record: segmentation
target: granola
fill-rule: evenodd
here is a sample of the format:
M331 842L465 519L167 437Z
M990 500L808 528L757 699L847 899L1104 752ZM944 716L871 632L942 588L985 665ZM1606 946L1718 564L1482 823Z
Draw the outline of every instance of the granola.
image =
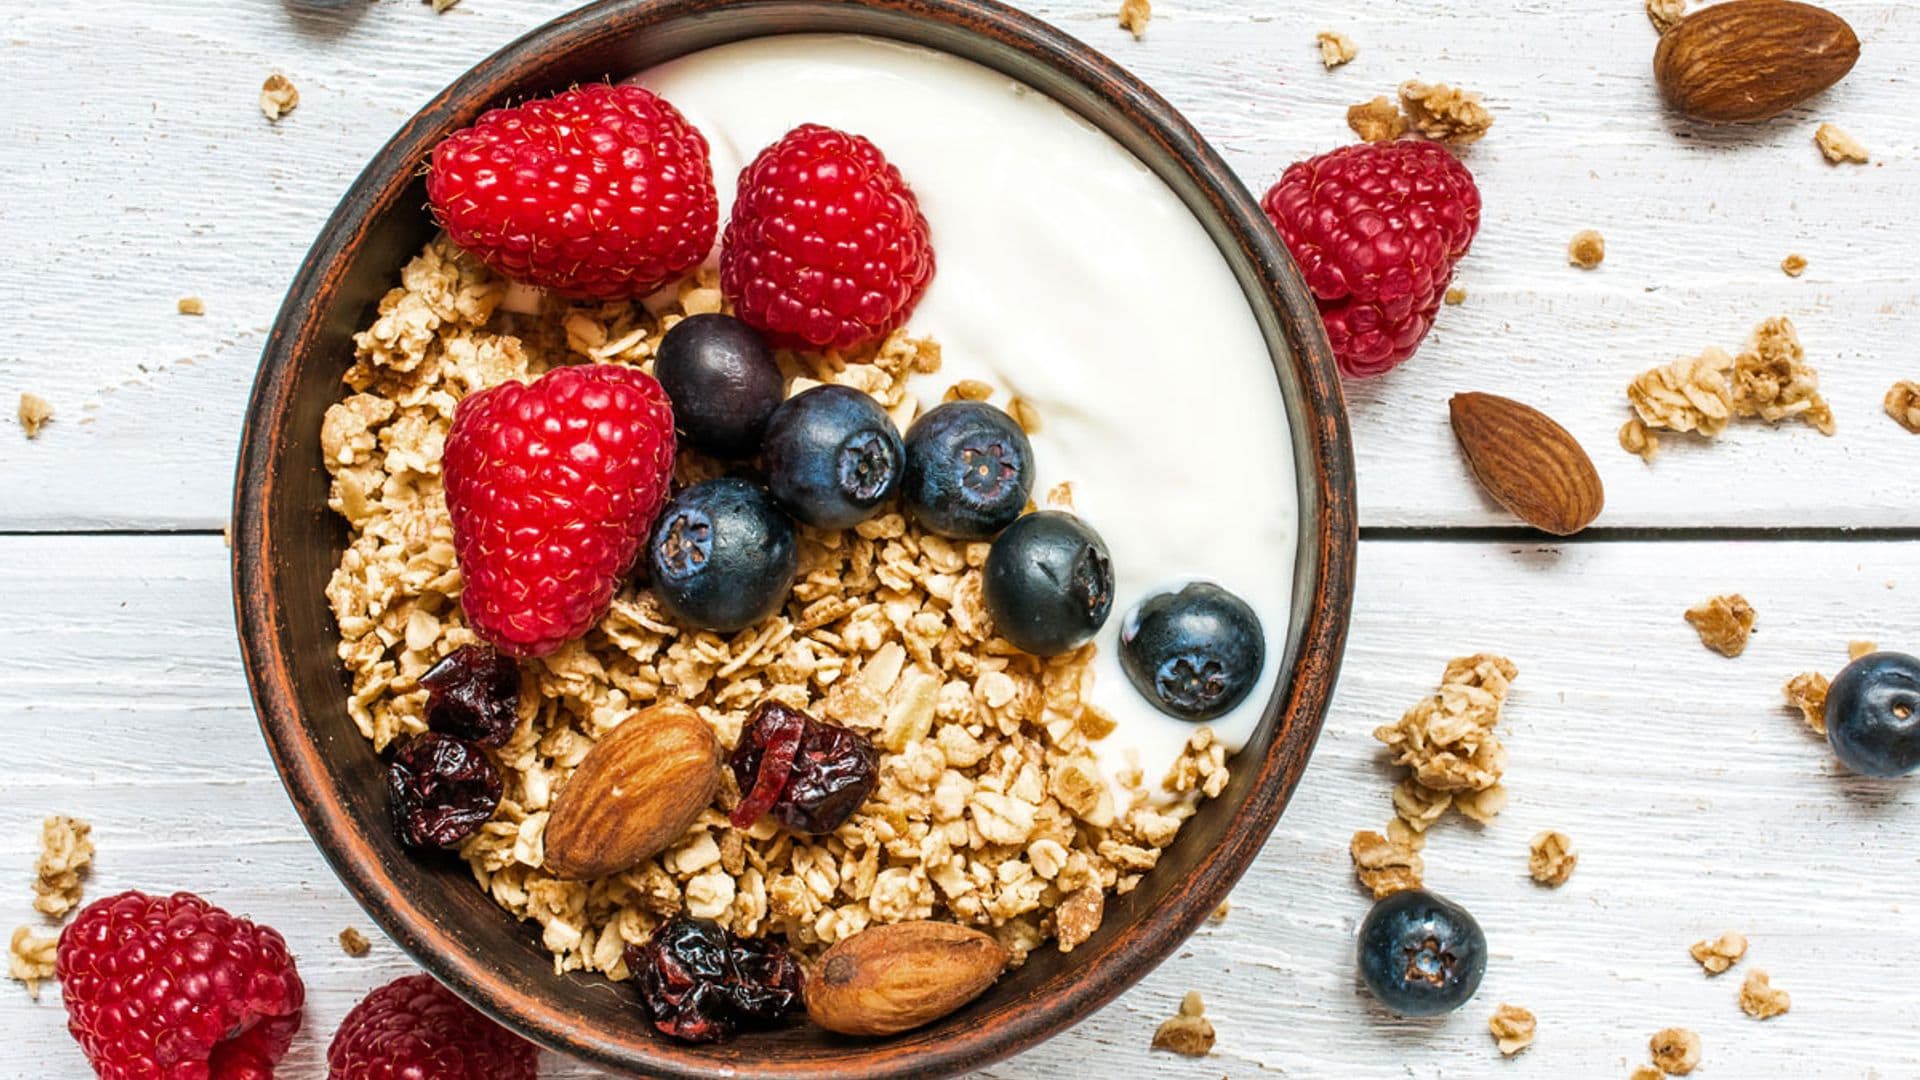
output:
M1855 660L1878 651L1877 643L1870 640L1853 640L1848 643L1848 651L1849 661Z
M426 0L430 5L435 14L443 13L457 5L462 0Z
M1823 155L1830 164L1852 163L1865 164L1870 162L1869 152L1861 141L1831 123L1822 123L1815 132L1814 141Z
M1649 1047L1653 1063L1666 1075L1688 1075L1699 1065L1702 1052L1702 1040L1698 1034L1688 1029L1675 1027L1661 1030L1650 1038Z
M1696 357L1682 358L1642 373L1629 384L1626 394L1636 416L1621 430L1621 446L1649 460L1658 449L1657 430L1699 434L1711 440L1723 432L1733 416L1732 389L1727 377L1734 367L1734 358L1719 348L1710 347Z
M1793 677L1783 686L1783 694L1788 705L1801 711L1805 724L1817 734L1824 737L1826 733L1825 704L1830 682L1824 674L1817 672L1806 672Z
M1347 110L1347 123L1357 136L1369 143L1391 141L1403 135L1408 129L1408 121L1399 108L1390 98L1380 95L1368 102L1352 105Z
M1663 1080L1664 1074L1658 1067L1651 1065L1643 1065L1635 1068L1628 1080Z
M37 935L30 926L19 926L11 934L9 956L9 977L24 984L31 999L39 1001L41 983L55 978L58 937Z
M1714 940L1702 940L1691 946L1689 952L1692 957L1705 971L1709 976L1722 974L1743 959L1748 947L1747 939L1737 932L1727 931Z
M28 439L36 439L42 429L55 415L51 403L39 395L28 392L22 392L19 397L16 415L19 423Z
M1791 253L1781 261L1780 268L1787 276L1797 278L1801 276L1810 264L1804 256L1797 253Z
M1920 382L1902 380L1895 383L1888 391L1884 399L1884 407L1887 414L1909 432L1920 434Z
M1568 245L1568 259L1571 264L1581 268L1590 270L1599 267L1605 259L1605 239L1597 230L1587 229L1574 234Z
M1712 597L1685 611L1685 620L1694 627L1703 645L1729 658L1737 657L1745 650L1756 619L1756 612L1744 597L1737 593Z
M1528 1048L1534 1041L1537 1023L1535 1015L1525 1008L1501 1003L1488 1021L1489 1030L1501 1054L1510 1057Z
M1420 851L1426 838L1397 817L1389 824L1387 836L1368 830L1354 832L1349 848L1356 875L1362 885L1370 890L1374 899L1380 899L1395 892L1423 887L1424 864Z
M356 958L367 956L371 949L371 944L365 936L355 928L349 926L338 935L338 940L342 950L348 956Z
M1755 329L1746 349L1736 358L1732 385L1734 414L1741 417L1758 417L1771 423L1790 418L1799 418L1830 437L1837 430L1830 406L1818 392L1818 374L1805 363L1805 353L1792 323L1786 316L1767 319Z
M1332 70L1351 62L1357 56L1357 46L1348 36L1340 32L1327 30L1319 32L1315 40L1325 69Z
M300 102L300 95L294 84L285 76L275 72L265 80L259 95L259 107L269 121L276 122L296 108Z
M1685 16L1686 0L1646 0L1646 12L1656 31L1663 35L1670 30Z
M1149 0L1122 0L1118 18L1120 27L1130 32L1136 40L1143 38L1152 15Z
M1184 997L1175 1016L1163 1021L1156 1030L1151 1043L1151 1049L1170 1051L1190 1057L1204 1057L1210 1053L1215 1043L1215 1030L1204 1014L1204 1003L1198 991L1189 990Z
M1768 973L1760 969L1752 969L1747 975L1740 989L1738 999L1740 1007L1745 1014L1756 1019L1764 1020L1779 1016L1789 1011L1792 997L1785 991L1772 986Z
M1493 124L1493 118L1482 102L1480 95L1442 84L1426 84L1409 80L1398 88L1400 103L1413 127L1429 139L1457 145L1470 144L1482 138Z
M1578 861L1571 839L1564 833L1553 830L1539 833L1531 839L1528 864L1530 877L1537 883L1551 887L1563 885L1573 873Z
M53 816L43 820L41 834L42 850L35 864L34 909L51 918L60 919L78 905L82 895L82 878L89 870L95 850L90 838L91 826L87 822L65 816Z
M181 297L177 302L176 309L178 314L186 316L205 316L206 306L202 298L195 296Z
M1450 306L1457 306L1464 303L1468 293L1464 287L1456 285L1448 287L1443 298L1445 303Z
M1414 833L1422 832L1453 807L1474 820L1487 821L1505 805L1505 791L1500 785L1507 757L1496 730L1502 706L1518 669L1508 660L1488 653L1450 660L1438 691L1407 710L1397 722L1377 727L1373 736L1388 747L1394 763L1410 770L1392 793L1397 814Z

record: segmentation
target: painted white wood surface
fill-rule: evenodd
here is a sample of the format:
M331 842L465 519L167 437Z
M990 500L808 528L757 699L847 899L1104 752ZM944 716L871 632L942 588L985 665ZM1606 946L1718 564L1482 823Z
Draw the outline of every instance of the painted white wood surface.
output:
M1206 928L1137 989L1065 1036L989 1072L993 1077L1304 1077L1625 1076L1654 1030L1677 1023L1702 1032L1708 1078L1920 1076L1920 1001L1908 991L1911 949L1920 938L1920 787L1849 779L1777 696L1781 681L1804 668L1838 669L1854 636L1910 645L1920 543L1845 543L1603 543L1549 547L1423 542L1366 544L1347 670L1313 764L1273 839L1235 894L1227 921ZM307 1025L286 1076L311 1077L334 1024L361 994L409 967L383 938L366 960L348 960L333 941L344 925L372 929L322 864L277 784L253 722L229 625L225 551L216 537L43 537L0 539L0 657L0 736L10 751L0 805L0 929L28 916L27 873L41 815L74 812L95 822L99 859L88 892L189 887L286 932L313 994ZM1369 903L1352 881L1345 845L1352 829L1385 825L1390 775L1369 731L1430 691L1448 657L1473 648L1507 652L1522 671L1506 713L1511 807L1486 829L1452 821L1438 828L1427 853L1429 884L1474 910L1493 943L1489 974L1476 1002L1443 1022L1392 1021L1375 1007L1353 976L1351 935ZM84 1077L54 996L35 1007L11 984L0 986L0 1077ZM1792 1013L1762 1024L1735 1007L1739 973L1708 981L1685 953L1689 943L1726 928L1751 937L1749 960L1794 995ZM1730 661L1701 648L1679 613L1692 600L1737 587L1759 608L1759 629L1746 656ZM1219 1035L1215 1056L1196 1062L1146 1050L1154 1026L1190 987L1204 989ZM1570 833L1582 860L1565 888L1542 890L1525 877L1527 839L1546 827ZM1501 1063L1483 1025L1499 1001L1526 1005L1540 1016L1539 1042L1518 1061ZM554 1060L548 1076L588 1075Z
M1453 81L1484 91L1498 119L1492 135L1465 154L1486 195L1486 226L1459 276L1470 299L1448 311L1417 359L1391 377L1351 387L1365 523L1376 526L1487 525L1511 521L1472 487L1446 429L1444 401L1458 390L1500 391L1533 402L1565 422L1596 456L1611 491L1606 526L1920 525L1920 442L1883 416L1878 400L1896 378L1920 378L1920 262L1912 243L1912 207L1920 203L1920 126L1912 123L1920 10L1911 0L1833 0L1866 43L1858 70L1815 104L1768 126L1729 132L1696 127L1662 112L1648 76L1654 36L1637 0L1463 4L1447 0L1162 0L1143 43L1119 30L1105 0L1045 0L1024 5L1115 56L1184 110L1258 192L1290 162L1348 141L1343 108L1412 78ZM470 0L438 17L416 0L352 0L330 9L309 0L39 0L0 5L0 90L10 108L0 135L0 292L13 316L0 340L0 397L31 389L53 400L60 416L37 444L0 438L0 529L217 528L226 520L235 434L266 329L309 241L360 168L412 111L470 64L575 0ZM1652 469L1614 447L1626 380L1641 369L1713 343L1735 347L1764 316L1793 315L1839 415L1839 437L1743 425L1716 447L1678 445ZM1841 123L1874 150L1873 166L1829 167L1811 145L1811 130L1823 118ZM299 111L270 126L254 107L259 82L273 69L288 73L304 95ZM1589 274L1566 265L1565 241L1586 226L1607 234L1608 264ZM1320 69L1311 36L1341 27L1360 44L1359 59L1334 73ZM1805 278L1790 280L1776 266L1792 250L1812 260ZM178 317L173 302L188 293L207 299L206 318Z

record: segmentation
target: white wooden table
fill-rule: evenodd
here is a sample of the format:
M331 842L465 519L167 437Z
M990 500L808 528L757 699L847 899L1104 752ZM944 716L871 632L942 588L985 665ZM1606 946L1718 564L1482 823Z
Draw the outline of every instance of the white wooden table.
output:
M1881 414L1879 397L1896 378L1920 378L1920 272L1912 208L1920 204L1920 7L1911 0L1832 0L1865 41L1857 71L1815 105L1762 128L1711 132L1662 113L1647 73L1655 38L1637 1L1161 0L1144 43L1120 31L1105 0L1052 0L1025 6L1116 56L1184 110L1258 190L1291 161L1348 141L1343 108L1415 77L1483 89L1499 123L1467 156L1487 198L1484 230L1459 279L1469 292L1408 367L1351 390L1365 532L1347 670L1312 767L1231 910L1119 1002L1052 1043L989 1071L991 1076L1624 1076L1668 1024L1703 1033L1706 1077L1920 1077L1920 1002L1909 975L1920 926L1920 782L1877 786L1846 777L1779 701L1780 682L1801 669L1837 670L1850 637L1920 650L1920 442ZM29 389L53 401L58 417L34 443L0 423L0 931L25 920L38 819L56 811L92 819L100 855L87 891L188 888L285 931L311 991L307 1024L285 1076L321 1076L325 1040L354 1000L412 965L386 941L351 960L333 942L342 926L372 927L333 879L292 813L257 734L232 633L223 528L239 419L266 330L308 242L360 166L417 106L482 55L571 6L571 0L469 0L440 17L416 0L355 0L337 10L270 0L18 0L0 6L0 299L0 401ZM1387 820L1389 773L1368 732L1432 689L1448 656L1483 649L1510 654L1523 672L1507 711L1512 806L1491 826L1444 825L1427 851L1429 885L1468 904L1488 931L1494 954L1479 999L1445 1021L1396 1021L1376 1008L1355 979L1350 936L1368 906L1349 873L1347 836ZM1624 384L1637 370L1713 343L1731 347L1770 314L1793 316L1839 418L1839 435L1742 425L1712 447L1675 440L1653 468L1615 448ZM1476 490L1453 449L1444 402L1462 389L1509 393L1555 414L1594 452L1609 489L1601 526L1572 543L1538 544ZM83 1077L55 992L38 1006L0 984L0 1076ZM1709 982L1686 955L1687 944L1729 928L1752 938L1749 960L1794 995L1791 1014L1760 1024L1735 1007L1738 973ZM1679 615L1691 602L1741 590L1761 612L1753 647L1737 661L1706 652ZM1203 1062L1148 1052L1151 1030L1193 986L1204 990L1220 1039ZM1564 889L1542 890L1525 877L1527 838L1546 827L1571 833L1582 861ZM1484 1021L1501 1000L1539 1014L1538 1043L1514 1062L1498 1059ZM1813 126L1830 118L1866 141L1875 164L1830 168L1810 143ZM254 105L262 78L277 69L300 87L300 110L270 126ZM1607 234L1608 262L1591 274L1566 266L1565 240L1587 226ZM1327 74L1311 40L1331 27L1359 42L1358 61ZM1812 262L1798 281L1776 268L1794 250ZM206 298L204 319L174 314L183 295ZM588 1075L552 1059L548 1076Z

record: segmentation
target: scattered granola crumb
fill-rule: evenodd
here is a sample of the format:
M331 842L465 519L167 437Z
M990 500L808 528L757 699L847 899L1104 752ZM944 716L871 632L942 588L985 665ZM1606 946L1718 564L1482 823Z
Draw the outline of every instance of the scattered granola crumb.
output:
M1653 1063L1666 1075L1688 1075L1697 1067L1701 1059L1702 1043L1700 1035L1688 1029L1675 1027L1664 1029L1652 1036L1649 1043Z
M1190 990L1185 996L1176 1015L1163 1022L1153 1036L1151 1047L1157 1050L1167 1050L1187 1056L1202 1057L1210 1053L1215 1043L1215 1032L1211 1024L1204 1016L1204 1004L1198 991Z
M1807 672L1792 677L1783 688L1783 694L1788 705L1799 709L1808 727L1821 736L1826 736L1825 703L1829 687L1829 680L1824 674L1817 672Z
M1746 348L1735 360L1732 406L1736 417L1758 417L1771 423L1797 417L1830 437L1837 429L1830 405L1818 392L1818 373L1805 362L1805 353L1791 319L1781 316L1765 320L1755 330Z
M1772 986L1768 973L1760 969L1754 969L1749 971L1741 987L1738 1000L1742 1011L1754 1019L1767 1020L1790 1011L1791 999L1788 992Z
M1209 916L1209 922L1216 923L1223 922L1228 917L1230 910L1230 902L1224 899Z
M206 309L204 300L196 296L191 296L178 299L176 307L179 314L187 316L204 316Z
M1869 164L1870 158L1868 150L1857 138L1830 123L1822 123L1816 131L1814 141L1830 164L1851 163Z
M1591 270L1601 265L1605 257L1605 239L1597 230L1587 229L1575 234L1568 245L1568 258L1570 263L1583 269Z
M1493 123L1493 118L1482 102L1480 95L1445 85L1408 81L1399 88L1400 102L1414 128L1430 139L1456 145L1470 144L1482 138Z
M1151 14L1149 0L1122 0L1119 16L1119 25L1132 33L1136 40L1143 39Z
M1657 32L1664 35L1685 16L1685 0L1646 0L1646 12Z
M1743 596L1737 593L1715 596L1687 610L1684 617L1695 629L1703 645L1729 658L1738 657L1746 647L1756 619L1756 612Z
M1488 1024L1490 1032L1503 1056L1513 1056L1528 1048L1534 1041L1537 1023L1534 1014L1522 1007L1501 1003L1490 1017Z
M1697 941L1689 950L1691 956L1711 976L1723 973L1739 962L1747 951L1748 943L1744 936L1734 931L1726 931L1718 939Z
M41 396L28 392L21 392L17 410L17 418L28 439L36 439L42 428L55 416L51 403Z
M1378 727L1372 735L1388 747L1394 763L1411 771L1392 793L1397 818L1413 833L1423 832L1452 808L1477 821L1487 822L1505 805L1506 793L1500 783L1507 757L1496 731L1502 706L1518 670L1510 660L1489 653L1453 659L1446 667L1439 690L1408 709L1397 722Z
M1329 71L1351 62L1357 56L1357 45L1343 33L1328 30L1319 32L1316 36L1316 41L1324 67Z
M1038 433L1042 427L1041 417L1037 409L1032 403L1021 397L1013 397L1009 402L1008 413L1027 434Z
M1785 257L1780 264L1781 269L1787 276L1797 278L1801 276L1809 265L1808 260L1803 256L1797 253L1792 253Z
M1570 838L1563 832L1551 830L1539 833L1532 838L1528 863L1530 876L1536 883L1557 888L1568 880L1576 867L1579 858Z
M61 918L78 905L82 895L81 879L89 869L95 850L90 838L91 826L87 822L65 816L53 816L43 820L41 834L42 851L35 864L36 879L33 885L35 910L54 919Z
M431 6L435 14L443 13L448 10L457 5L462 0L426 0Z
M1884 405L1886 413L1909 432L1920 434L1920 382L1901 380L1893 385L1885 396Z
M963 379L951 385L942 397L944 402L963 401L986 401L992 396L993 390L991 385L979 380Z
M338 937L339 943L344 953L351 957L359 958L367 955L371 949L371 943L357 928L349 927L341 931Z
M1727 377L1734 365L1734 358L1718 347L1710 347L1696 357L1684 357L1642 373L1627 387L1627 396L1636 416L1634 423L1650 448L1644 451L1633 449L1627 428L1621 432L1621 445L1649 460L1657 447L1657 439L1651 432L1656 429L1685 433L1695 432L1711 440L1721 434L1732 418L1732 389Z
M1467 291L1463 287L1455 285L1448 288L1443 297L1445 304L1452 306L1457 306L1463 303L1467 296Z
M1855 660L1878 651L1877 643L1870 640L1854 640L1849 642L1848 649L1849 661Z
M1659 1068L1651 1065L1643 1065L1636 1068L1629 1076L1629 1080L1663 1080L1664 1075Z
M36 935L31 927L19 926L13 932L10 940L9 961L9 976L25 985L31 999L37 1002L40 997L40 983L55 978L58 937Z
M1618 435L1619 445L1628 452L1635 454L1650 464L1657 455L1659 447L1659 440L1638 417L1627 421L1621 428Z
M279 73L274 73L265 80L259 96L259 107L268 120L276 122L299 106L300 98L298 90L287 77Z
M1347 111L1347 121L1351 129L1365 142L1374 143L1395 140L1408 130L1408 122L1396 104L1383 94L1367 102L1350 106Z
M1424 863L1417 846L1405 839L1394 839L1369 830L1354 832L1350 844L1350 854L1357 878L1376 900L1400 891L1421 888ZM1400 831L1420 840L1425 839L1402 824Z
M1790 319L1776 316L1760 324L1737 359L1716 347L1707 348L1697 357L1679 359L1641 373L1628 385L1627 396L1636 416L1619 430L1620 446L1650 461L1659 447L1655 429L1696 433L1708 439L1719 437L1733 417L1755 417L1771 422L1797 417L1829 436L1837 429L1830 405L1818 392L1818 373L1805 362L1805 353Z

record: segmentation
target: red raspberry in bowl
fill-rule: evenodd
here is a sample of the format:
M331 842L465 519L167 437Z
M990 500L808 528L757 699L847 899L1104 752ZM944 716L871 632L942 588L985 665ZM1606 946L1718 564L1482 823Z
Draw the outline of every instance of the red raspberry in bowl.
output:
M1411 357L1431 327L1457 263L1467 252L1480 224L1480 194L1469 171L1441 146L1417 140L1352 145L1289 167L1263 199L1262 206L1301 269L1317 301L1340 369L1350 377L1381 375Z
M60 936L56 963L71 1032L102 1080L269 1080L301 1024L305 990L282 935L184 893L161 897L131 891L97 900L84 909Z
M417 973L375 989L349 1012L336 1032L327 1052L328 1080L536 1080L538 1055L534 1047L483 1016L427 975Z
M905 323L935 271L930 229L901 173L866 138L810 123L796 128L759 154L741 173L736 204L721 243L721 288L738 316L783 347L848 349L880 339Z
M505 653L521 657L547 655L582 634L606 613L620 578L629 570L645 533L665 500L675 457L674 420L667 395L649 374L612 363L558 368L527 384L508 382L468 396L459 403L443 452L443 478L457 559L465 581L461 606L475 631Z
M430 157L426 188L436 218L457 245L509 279L577 298L613 300L645 296L697 266L710 253L717 230L718 204L706 139L668 102L640 86L591 84L551 97L491 111L436 145Z

